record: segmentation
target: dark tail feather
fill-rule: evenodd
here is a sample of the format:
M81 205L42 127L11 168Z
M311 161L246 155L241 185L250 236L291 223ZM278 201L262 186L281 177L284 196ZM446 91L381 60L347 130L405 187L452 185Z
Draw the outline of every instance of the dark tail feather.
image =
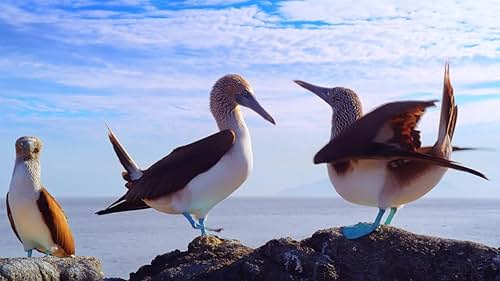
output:
M102 215L120 212L131 211L145 209L150 208L149 206L145 204L142 200L132 201L124 201L122 196L117 202L116 202L112 204L107 208L103 210L96 212L97 215Z
M129 181L133 181L137 180L141 178L143 174L142 170L140 170L138 166L134 161L126 150L114 134L110 127L106 124L108 130L108 134L110 141L117 156L120 162L126 171L127 172L124 176L125 179Z

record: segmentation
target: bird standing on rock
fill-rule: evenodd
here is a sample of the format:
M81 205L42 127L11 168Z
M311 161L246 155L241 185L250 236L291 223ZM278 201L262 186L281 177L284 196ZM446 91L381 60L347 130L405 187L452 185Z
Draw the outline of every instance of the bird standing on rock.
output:
M17 237L23 245L28 257L31 257L34 249L42 253L59 257L67 257L75 254L75 246L73 236L66 217L61 207L45 188L41 181L41 171L40 156L42 148L42 143L40 139L30 136L26 136L18 139L15 144L16 152L16 158L9 191L6 197L7 214L12 228Z
M234 74L222 77L214 85L210 95L210 109L220 131L196 142L175 149L168 155L145 170L141 170L132 159L110 129L109 138L120 161L126 171L123 175L128 189L127 193L120 198L106 209L98 212L98 215L149 208L162 212L172 214L183 214L194 229L200 229L202 235L206 235L206 230L219 232L223 229L208 228L204 225L209 212L214 206L234 192L249 176L253 165L253 159L250 135L239 106L248 107L256 112L269 122L275 124L273 119L256 100L250 85L242 76Z
M405 101L388 103L363 116L360 98L354 91L343 87L324 88L301 81L294 81L299 85L316 94L330 105L333 111L330 142L315 155L314 164L327 163L328 174L335 189L345 200L357 204L380 208L374 223L360 223L356 225L343 227L343 235L349 239L355 239L369 234L377 229L386 210L391 208L385 224L389 224L399 207L422 197L436 186L449 167L487 179L482 173L449 160L453 148L451 144L457 119L458 109L454 101L453 89L450 80L449 67L446 63L445 69L440 122L437 140L433 146L421 147L420 132L415 129L420 118L428 107L434 106L435 101Z

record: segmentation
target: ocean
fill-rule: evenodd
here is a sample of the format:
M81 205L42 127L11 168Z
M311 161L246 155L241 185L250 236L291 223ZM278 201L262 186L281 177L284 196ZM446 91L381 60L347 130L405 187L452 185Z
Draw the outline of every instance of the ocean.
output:
M151 210L146 210L102 216L94 215L94 212L105 207L114 200L110 198L64 198L59 200L69 218L75 237L77 248L77 255L100 257L106 277L127 277L130 272L135 272L140 265L148 264L156 255L165 253L175 249L185 250L189 242L199 234L198 230L193 230L182 216L164 214ZM223 227L224 231L218 235L225 238L237 239L252 247L258 247L270 239L289 236L295 239L301 239L311 236L316 230L357 223L361 221L372 221L376 215L377 209L352 205L336 198L229 198L217 206L211 213L206 226L215 227ZM500 200L456 199L423 199L406 206L399 211L393 221L392 225L416 233L477 242L496 247L500 247ZM0 204L0 257L13 257L24 256L23 248L12 232L7 218L4 200Z

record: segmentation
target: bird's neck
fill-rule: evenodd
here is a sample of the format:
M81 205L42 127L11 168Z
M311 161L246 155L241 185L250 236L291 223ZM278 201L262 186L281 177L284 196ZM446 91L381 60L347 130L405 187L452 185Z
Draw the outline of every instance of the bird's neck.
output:
M361 109L353 108L347 108L345 109L334 109L332 115L332 120L331 135L330 139L334 139L336 137L360 118L361 118L362 114Z
M13 173L10 186L10 191L14 192L19 191L30 191L28 190L38 191L42 189L41 176L41 168L40 164L39 159L29 159L31 160L16 159Z
M247 137L249 134L247 126L244 120L243 115L241 111L238 106L231 110L214 114L214 117L217 123L219 130L223 130L228 129L232 130L236 135L237 140L243 137Z

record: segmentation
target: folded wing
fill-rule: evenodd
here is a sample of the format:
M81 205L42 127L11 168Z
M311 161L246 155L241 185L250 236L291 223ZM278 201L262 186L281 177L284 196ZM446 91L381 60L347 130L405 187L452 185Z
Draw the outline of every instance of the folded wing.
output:
M217 163L232 146L235 140L235 133L231 130L223 130L191 144L177 148L168 155L154 164L148 169L144 171L140 179L127 183L128 190L126 194L119 199L106 209L98 212L97 214L103 214L149 208L142 200L145 199L154 199L174 193L182 189L196 176L208 170Z
M41 213L45 223L48 227L50 231L52 239L59 247L59 251L52 254L61 257L70 256L75 254L75 246L74 239L64 212L58 203L48 192L45 188L42 188L40 192L40 196L37 201L38 207Z

